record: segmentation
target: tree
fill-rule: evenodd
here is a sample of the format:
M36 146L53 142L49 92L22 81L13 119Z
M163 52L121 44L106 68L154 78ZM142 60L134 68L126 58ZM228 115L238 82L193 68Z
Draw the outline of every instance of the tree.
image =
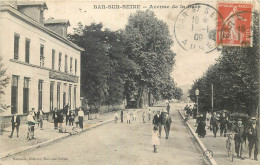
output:
M9 81L9 78L5 75L6 71L6 69L4 69L4 64L2 62L2 58L0 55L0 111L1 113L10 106L4 105L1 103L2 97L5 93L4 92L4 88L8 85Z
M173 43L169 31L168 26L162 21L156 18L156 17L152 11L147 10L145 11L138 11L134 14L129 17L128 22L126 26L124 35L125 51L129 59L133 60L141 71L131 79L127 81L130 81L125 85L132 85L129 88L135 89L136 96L137 108L142 107L143 97L143 93L146 88L153 94L155 98L160 98L166 90L165 88L169 88L173 89L174 87L173 79L169 76L173 68L175 55L170 49ZM127 96L127 100L129 103L131 97ZM132 93L126 93L127 95L133 95L133 90ZM164 93L164 97L166 96Z

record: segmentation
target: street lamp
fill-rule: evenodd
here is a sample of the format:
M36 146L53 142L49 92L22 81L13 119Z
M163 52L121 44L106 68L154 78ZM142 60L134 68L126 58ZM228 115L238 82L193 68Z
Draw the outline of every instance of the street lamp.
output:
M197 89L196 88L195 92L197 103L197 115L198 113L198 102L199 90Z

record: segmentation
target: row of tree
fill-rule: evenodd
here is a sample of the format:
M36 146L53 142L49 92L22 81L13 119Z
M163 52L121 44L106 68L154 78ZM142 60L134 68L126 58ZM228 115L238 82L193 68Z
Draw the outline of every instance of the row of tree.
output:
M74 28L74 33L69 35L69 39L86 50L81 55L81 90L82 94L87 100L89 105L97 107L105 105L121 104L126 99L129 106L133 100L136 104L131 106L139 108L143 106L144 99L144 95L147 94L149 103L152 97L157 100L162 99L167 99L169 100L174 98L179 99L182 94L182 90L176 86L172 77L170 77L175 61L174 59L175 55L171 50L173 42L169 33L168 26L162 21L156 18L152 11L139 11L129 17L128 22L124 30L112 31L108 29L104 29L102 23L97 24L93 23L88 26L83 26L80 22L77 28Z
M258 105L259 93L259 24L258 19L253 19L255 20L252 26L253 35L252 36L253 43L252 48L248 46L244 47L224 46L221 53L221 57L218 58L215 65L210 66L204 75L200 78L194 82L190 91L189 91L191 100L196 102L195 90L198 89L200 93L199 94L199 107L200 111L211 111L212 95L212 90L211 86L213 85L214 110L221 110L225 109L232 112L240 112L245 113L251 115L255 115L256 110Z

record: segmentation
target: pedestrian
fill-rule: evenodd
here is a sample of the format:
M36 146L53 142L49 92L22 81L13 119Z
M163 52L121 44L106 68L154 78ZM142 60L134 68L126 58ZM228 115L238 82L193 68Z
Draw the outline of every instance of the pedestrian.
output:
M209 130L210 126L211 113L207 112L206 115L206 126Z
M145 123L145 111L143 111L142 117L143 119L143 123Z
M121 110L121 123L123 123L123 110Z
M20 122L20 118L17 114L17 111L12 117L11 121L12 125L12 128L11 135L8 137L12 138L14 130L15 129L16 129L17 135L17 139L19 136L19 130Z
M35 111L35 108L32 108L32 115L35 121L36 121L37 117L37 115Z
M72 125L73 127L74 123L75 113L71 110L70 109L69 116L69 125L71 126Z
M216 113L215 111L211 117L210 124L212 128L215 139L219 128L218 127L218 118Z
M78 112L79 120L79 125L82 130L83 130L83 126L84 112L83 113L82 108L80 107Z
M42 131L43 127L42 129L43 125L44 114L42 110L43 109L39 109L37 113L38 126L38 128L40 124L40 128Z
M169 115L170 109L170 107L169 102L166 107L166 109Z
M27 135L27 140L35 139L34 138L34 130L35 122L34 115L32 114L34 114L32 110L31 113L30 111L27 117L27 121L29 129L30 130Z
M191 115L189 116L192 116L192 106L190 105L189 109L188 107L188 112L190 113L187 113Z
M258 155L259 141L258 137L259 139L258 130L258 124L256 123L257 121L255 117L252 117L251 119L251 123L249 127L249 134L248 138L249 142L249 157L251 160L251 155L253 147L254 147L254 160L258 161L257 157Z
M235 144L235 150L237 154L237 157L242 158L240 159L244 160L243 153L244 155L244 146L246 138L245 135L245 131L243 123L241 118L239 118L237 123L237 127L236 125L234 132L235 132L235 138L234 136Z
M79 125L79 116L77 114L75 117L75 121L74 121L76 125L77 128Z
M151 118L151 110L149 108L148 115L148 119L150 122Z
M158 127L155 125L154 124L152 135L152 144L154 149L154 153L157 153L157 146L160 145L159 135L158 131Z
M118 115L116 111L114 114L115 123L117 123L118 117Z
M130 118L131 120L130 115L128 111L126 114L127 122L127 124L130 124Z
M226 138L227 128L228 120L225 112L224 111L220 118L220 136L222 136L224 132L224 138L225 136Z
M69 108L69 104L67 104L64 108L64 113L66 116L66 126L68 124L69 120L70 109Z
M55 110L53 112L53 118L54 126L54 130L58 129L58 111L56 107Z
M197 132L199 137L200 137L204 138L206 134L206 130L205 129L206 123L205 123L203 114L201 114L198 120L198 125L197 129L198 131Z
M134 110L133 115L133 121L136 121L137 115L136 110Z
M63 133L63 121L64 119L63 114L64 114L62 110L59 110L58 115L58 123L59 133Z
M166 135L166 139L168 139L170 130L170 125L171 127L172 120L168 113L165 114L165 119L166 121L164 127Z
M159 137L161 137L161 133L162 123L162 114L161 116L160 111L157 111L157 114L155 114L153 120L153 124L159 128Z

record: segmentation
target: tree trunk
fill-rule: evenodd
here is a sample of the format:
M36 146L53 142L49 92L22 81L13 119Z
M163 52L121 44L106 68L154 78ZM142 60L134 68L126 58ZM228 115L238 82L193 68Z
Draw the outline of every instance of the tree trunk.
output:
M139 88L138 92L138 96L136 102L136 108L142 108L143 106L142 102L143 92L144 87L142 84Z

